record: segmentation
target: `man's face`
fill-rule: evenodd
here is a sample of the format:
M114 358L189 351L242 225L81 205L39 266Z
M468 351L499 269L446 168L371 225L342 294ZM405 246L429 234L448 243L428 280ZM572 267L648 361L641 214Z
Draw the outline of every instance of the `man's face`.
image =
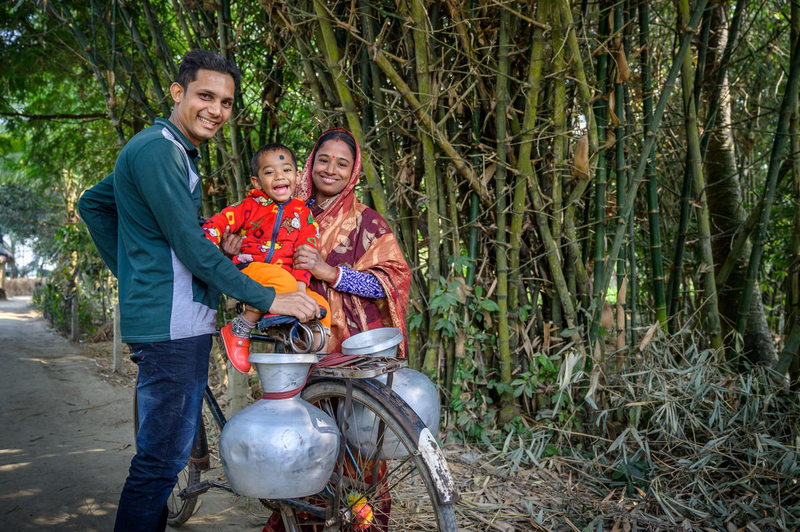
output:
M229 118L232 110L235 88L234 80L230 75L210 70L199 69L195 80L191 82L185 88L176 82L170 88L171 95L176 104L170 119L194 146L198 146L202 141L211 139Z

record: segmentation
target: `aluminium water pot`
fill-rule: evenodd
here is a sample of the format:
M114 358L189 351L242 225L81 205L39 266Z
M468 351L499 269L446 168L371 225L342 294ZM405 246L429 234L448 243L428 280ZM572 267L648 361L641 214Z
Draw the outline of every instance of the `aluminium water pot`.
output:
M404 368L394 373L392 388L414 411L426 425L434 436L438 434L440 413L440 403L437 389L430 379L422 373L408 368ZM379 421L374 413L363 408L362 404L354 404L347 432L347 442L356 445L362 457L371 458L376 450L379 427ZM408 457L406 447L400 443L396 435L390 431L384 431L384 442L379 458L384 460ZM387 375L382 375L375 379L387 384Z
M284 399L262 399L240 411L227 422L220 436L220 456L229 483L236 493L250 497L270 499L296 498L313 495L322 491L331 476L338 453L340 435L337 425L331 416L297 396ZM249 359L256 367L264 391L268 394L290 392L302 386L311 364L319 358L315 355L253 353Z

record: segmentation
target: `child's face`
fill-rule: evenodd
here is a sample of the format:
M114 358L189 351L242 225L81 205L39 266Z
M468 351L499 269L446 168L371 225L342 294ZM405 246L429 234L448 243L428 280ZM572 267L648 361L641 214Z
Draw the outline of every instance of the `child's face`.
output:
M297 184L297 170L292 161L291 154L285 150L275 150L260 155L258 176L251 176L251 182L255 188L262 191L274 201L278 203L283 203L291 199Z

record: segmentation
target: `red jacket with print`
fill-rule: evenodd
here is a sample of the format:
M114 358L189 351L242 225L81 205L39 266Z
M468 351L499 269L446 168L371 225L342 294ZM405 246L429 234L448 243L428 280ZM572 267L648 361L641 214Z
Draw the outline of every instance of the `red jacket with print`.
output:
M299 245L308 244L316 249L318 245L318 226L309 210L300 199L294 198L283 204L277 204L262 191L253 188L245 199L226 208L205 222L203 226L208 239L219 245L225 226L230 227L231 234L243 235L243 242L239 254L233 257L233 262L238 265L246 265L252 262L264 262L282 266L298 280L309 284L311 275L307 270L296 270L292 268L294 251Z

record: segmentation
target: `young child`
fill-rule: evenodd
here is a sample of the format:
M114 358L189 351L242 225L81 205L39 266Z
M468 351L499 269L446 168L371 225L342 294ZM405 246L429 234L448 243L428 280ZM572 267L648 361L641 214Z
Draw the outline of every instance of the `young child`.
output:
M242 272L261 284L274 287L278 293L301 291L314 298L326 312L326 316L320 320L325 328L330 328L330 312L325 298L308 289L310 271L292 269L294 251L297 246L307 244L316 248L319 235L318 226L309 210L301 200L292 197L297 183L297 165L293 152L283 144L275 143L262 146L251 160L253 188L245 199L228 207L208 220L203 226L208 238L218 245L226 226L231 233L244 235L240 251L232 260ZM246 306L245 311L219 331L229 359L236 369L245 373L250 369L249 354L250 332L263 314L257 310Z

